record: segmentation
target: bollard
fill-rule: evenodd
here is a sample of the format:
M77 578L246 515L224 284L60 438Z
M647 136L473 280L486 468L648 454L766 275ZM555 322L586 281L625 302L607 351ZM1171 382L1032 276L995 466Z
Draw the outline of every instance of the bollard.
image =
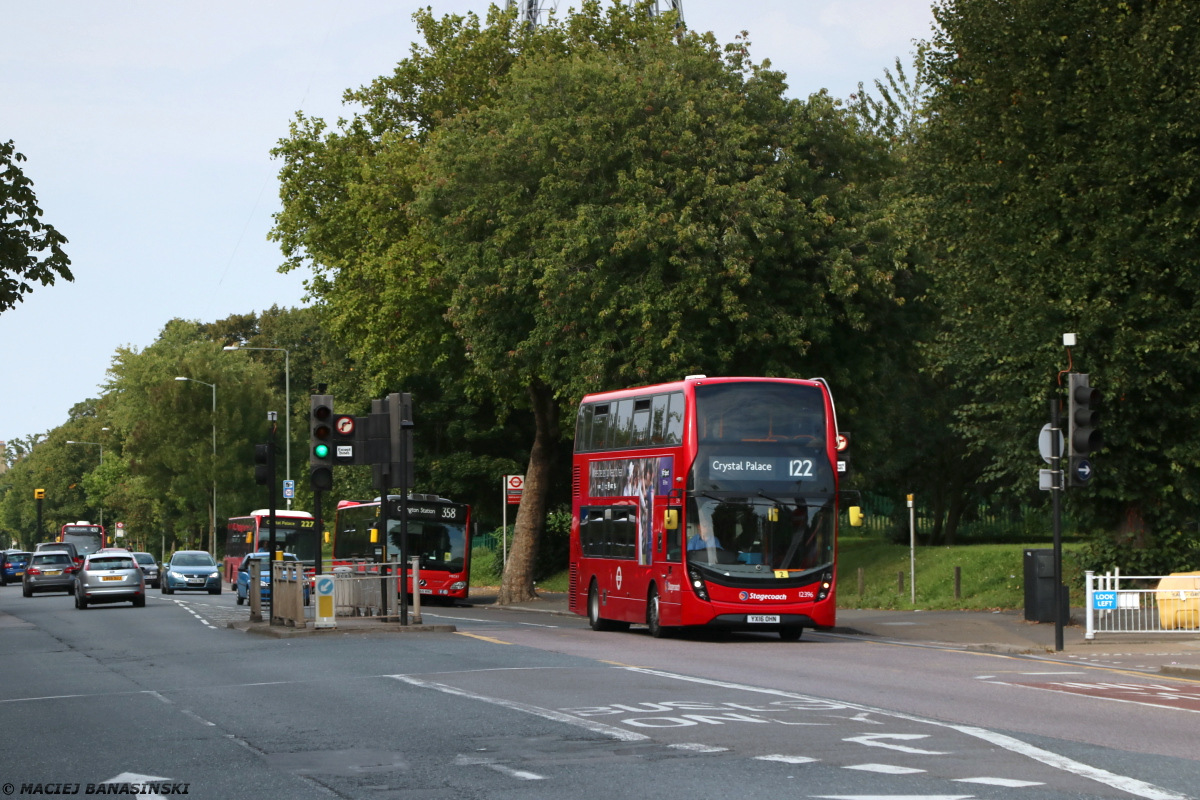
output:
M260 561L252 557L248 562L250 611L250 622L262 622L261 583Z
M898 575L898 592L902 594L904 590L904 572L899 570Z
M957 565L954 569L954 597L956 600L961 599L961 567Z
M413 612L412 621L414 625L422 625L421 608L420 579L420 558L415 556L410 559L413 591Z
M857 571L858 587L858 594L860 597L864 595L865 591L865 570L863 567L859 567Z

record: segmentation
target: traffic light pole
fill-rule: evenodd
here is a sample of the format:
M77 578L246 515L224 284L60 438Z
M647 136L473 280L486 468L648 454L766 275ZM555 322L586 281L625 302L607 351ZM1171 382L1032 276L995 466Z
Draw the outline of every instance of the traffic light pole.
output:
M43 534L43 499L39 497L36 500L37 525L35 534L36 538L35 544L41 542Z
M316 539L315 556L315 575L321 575L322 571L324 538L323 533L322 508L322 491L318 489L313 489L313 504L314 530Z
M1064 623L1062 608L1062 556L1061 511L1064 474L1062 468L1063 457L1060 450L1061 402L1056 389L1050 402L1051 442L1051 463L1053 479L1052 498L1053 551L1054 571L1054 588L1053 593L1055 628L1055 650L1060 653L1064 647Z

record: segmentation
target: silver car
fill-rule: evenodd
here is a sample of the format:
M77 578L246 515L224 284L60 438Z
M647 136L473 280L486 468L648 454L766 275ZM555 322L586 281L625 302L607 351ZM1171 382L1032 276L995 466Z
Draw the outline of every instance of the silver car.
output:
M70 553L65 551L41 550L33 554L24 572L22 587L24 597L32 597L35 593L47 591L73 593L75 584L75 565Z
M98 552L87 556L83 565L76 574L75 603L77 609L86 609L89 604L129 601L136 607L145 607L145 581L142 571L131 554Z

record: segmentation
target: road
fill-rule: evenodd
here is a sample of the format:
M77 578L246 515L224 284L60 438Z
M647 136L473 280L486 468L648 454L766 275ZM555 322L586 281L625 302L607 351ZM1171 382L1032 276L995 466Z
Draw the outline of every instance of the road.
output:
M23 784L91 784L158 779L197 797L316 798L772 798L1200 798L1200 682L1090 664L897 644L808 631L798 644L767 635L715 635L656 640L636 628L626 633L595 633L579 618L481 608L427 608L425 621L457 624L459 634L342 633L280 641L227 629L224 622L247 617L231 595L151 594L144 610L126 604L77 610L65 594L22 599L18 587L0 588L0 780L20 796Z

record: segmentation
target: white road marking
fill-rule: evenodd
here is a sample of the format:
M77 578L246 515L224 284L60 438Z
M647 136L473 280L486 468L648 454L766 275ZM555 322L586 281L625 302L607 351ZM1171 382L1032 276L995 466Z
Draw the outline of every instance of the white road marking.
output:
M974 795L827 795L825 796L810 796L824 800L970 800Z
M979 675L981 676L976 676L976 679L980 680L984 680L993 679L997 676L991 675Z
M169 778L141 774L128 772L124 772L110 779L101 782L101 785L106 784L128 784L141 786L147 783L164 782L170 782ZM156 793L146 792L139 792L140 796L152 798L161 798L162 796Z
M541 717L550 720L578 726L623 741L649 741L649 736L556 711L509 700L479 694L407 675L398 674L386 676L393 679L423 688L433 689L448 694L474 699Z
M944 755L950 753L939 751L932 751L889 743L883 740L911 741L930 737L925 734L888 734L880 733L844 738L843 741L854 742L867 746L884 748L912 754L931 755Z
M756 756L753 759L758 760L777 762L789 764L795 764L816 763L818 759L802 756L797 756L778 754L772 754L768 755Z
M977 778L955 779L955 782L969 783L1016 788L1044 785L1045 783L1002 778L981 777Z
M869 712L950 729L982 740L1050 766L1103 784L1147 800L1193 800L1187 796L1132 778L1116 774L1031 745L1016 738L974 726L953 724L896 711L887 710L854 703L837 701L847 708ZM627 670L671 679L814 702L823 702L818 698L787 691L702 678L639 667L625 667Z
M885 774L900 775L922 773L926 770L895 765L868 763L869 764L849 765L843 766L844 769L864 771Z
M1027 675L1083 675L1087 674L1086 672L1072 671L1046 671L1042 672L1021 672L1018 674Z
M461 754L456 757L455 765L482 766L520 780L544 780L546 776L523 770L518 770L498 762L493 759L468 756Z
M156 691L150 690L145 692L146 693L167 704L172 704L173 702L158 692Z
M186 709L181 709L181 713L182 713L190 717L207 726L216 727L215 723L213 723L203 718L191 711Z
M727 752L730 748L708 745L700 743L676 743L674 744L669 744L668 747L676 749L702 753L706 753Z

